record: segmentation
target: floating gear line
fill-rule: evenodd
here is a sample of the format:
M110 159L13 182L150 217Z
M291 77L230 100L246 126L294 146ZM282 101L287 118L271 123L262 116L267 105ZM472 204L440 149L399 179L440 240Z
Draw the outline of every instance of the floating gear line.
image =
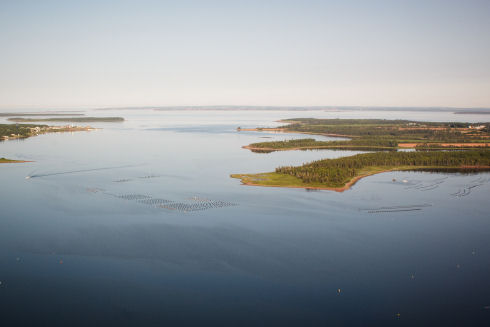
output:
M87 172L98 171L115 169L128 168L141 166L141 164L139 165L130 165L118 166L106 167L98 168L86 169L69 171L59 172L54 173L38 174L30 175L26 176L26 179L36 178L43 177L58 175L71 174Z

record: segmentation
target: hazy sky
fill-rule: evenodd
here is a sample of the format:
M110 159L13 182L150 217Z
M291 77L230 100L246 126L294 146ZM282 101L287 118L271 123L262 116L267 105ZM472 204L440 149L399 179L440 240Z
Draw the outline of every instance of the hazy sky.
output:
M333 105L490 107L490 0L396 1L355 0L349 1L252 1L145 1L0 0L0 108L39 107L89 107L155 105L206 105L225 104L248 105Z

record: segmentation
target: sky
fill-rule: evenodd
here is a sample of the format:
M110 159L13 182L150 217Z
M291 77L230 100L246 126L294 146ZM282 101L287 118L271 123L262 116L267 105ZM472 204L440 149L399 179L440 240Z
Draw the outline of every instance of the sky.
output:
M260 0L234 1L181 1L36 0L0 0L0 110L15 108L79 108L133 106L214 105L342 106L405 106L490 107L490 0L409 0L277 1Z

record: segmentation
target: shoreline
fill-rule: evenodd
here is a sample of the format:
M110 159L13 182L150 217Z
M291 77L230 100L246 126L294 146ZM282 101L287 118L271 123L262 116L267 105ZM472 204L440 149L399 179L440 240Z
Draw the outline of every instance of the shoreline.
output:
M240 179L242 185L252 186L267 187L296 188L333 191L341 193L350 189L361 179L367 177L377 174L388 172L399 171L422 171L428 169L442 169L481 170L490 170L490 166L469 166L447 167L431 167L418 166L414 167L397 167L390 169L384 169L372 171L356 176L347 182L344 186L336 187L321 186L295 185L261 184L250 181L246 181L247 178L254 176L268 174L278 174L274 172L270 173L246 174L231 174L230 177L233 178Z
M485 148L490 147L490 143L483 142L479 143L436 143L438 142L430 143L426 143L421 142L417 143L398 143L398 148L406 149L413 148L417 148L418 145L422 148L427 148L427 146L424 147L425 143L429 145L429 148L438 146L442 148Z
M347 135L330 133L317 133L309 132L293 131L287 130L283 128L239 128L241 129L237 129L237 131L251 131L266 132L289 133L301 134L312 135L316 135L333 137L348 138L358 138L358 136Z
M33 162L35 161L23 160L15 160L3 158L0 158L0 164L17 163L26 163Z
M19 135L21 134L13 135L15 134L1 136L0 141L5 141L19 139L24 139L45 134L52 133L74 132L85 131L87 132L97 130L97 129L90 126L71 126L67 125L65 126L49 126L41 128L39 127L32 127L30 133L27 135Z
M259 184L251 182L246 182L240 177L234 177L234 175L241 175L239 174L232 174L231 177L234 178L240 178L242 185L252 186L269 187L292 188L300 188L304 189L323 190L334 191L340 193L348 190L356 183L362 178L366 177L380 173L388 172L394 170L383 170L385 171L373 172L362 175L357 176L348 181L344 186L340 187L330 187L312 186L290 185L269 185Z
M374 148L384 150L396 150L397 148L386 147L374 146L350 145L339 145L331 146L327 145L321 146L308 146L304 147L284 148L273 148L253 147L249 145L245 145L247 146L242 146L242 148L247 149L251 151L272 151L270 152L277 151L283 151L306 150L329 149L347 150L346 151L350 150L355 151L357 150L362 151L366 149L365 151L369 151Z

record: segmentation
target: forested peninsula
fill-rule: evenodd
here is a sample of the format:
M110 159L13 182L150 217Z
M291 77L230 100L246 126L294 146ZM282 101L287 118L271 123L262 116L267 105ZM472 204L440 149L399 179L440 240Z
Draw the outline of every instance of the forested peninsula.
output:
M90 131L95 129L89 126L50 126L46 125L26 124L0 124L0 141L4 141L18 139L22 139L34 136L48 133L65 132L86 131ZM25 162L27 161L16 160L12 160L4 158L0 158L0 163L12 163Z
M244 147L256 152L267 152L284 150L329 149L346 149L376 151L375 153L366 153L342 158L321 160L296 167L289 166L276 168L275 172L256 174L235 174L230 177L242 179L243 184L263 186L311 188L345 191L360 178L381 172L399 170L464 171L473 171L490 170L490 153L488 139L490 135L490 123L473 124L463 123L433 123L399 120L358 119L295 119L285 121L292 123L273 130L277 131L327 135L341 135L351 139L339 141L317 141L311 138L305 139L257 143ZM419 151L407 152L398 152L399 148L408 147L403 144L408 144Z

